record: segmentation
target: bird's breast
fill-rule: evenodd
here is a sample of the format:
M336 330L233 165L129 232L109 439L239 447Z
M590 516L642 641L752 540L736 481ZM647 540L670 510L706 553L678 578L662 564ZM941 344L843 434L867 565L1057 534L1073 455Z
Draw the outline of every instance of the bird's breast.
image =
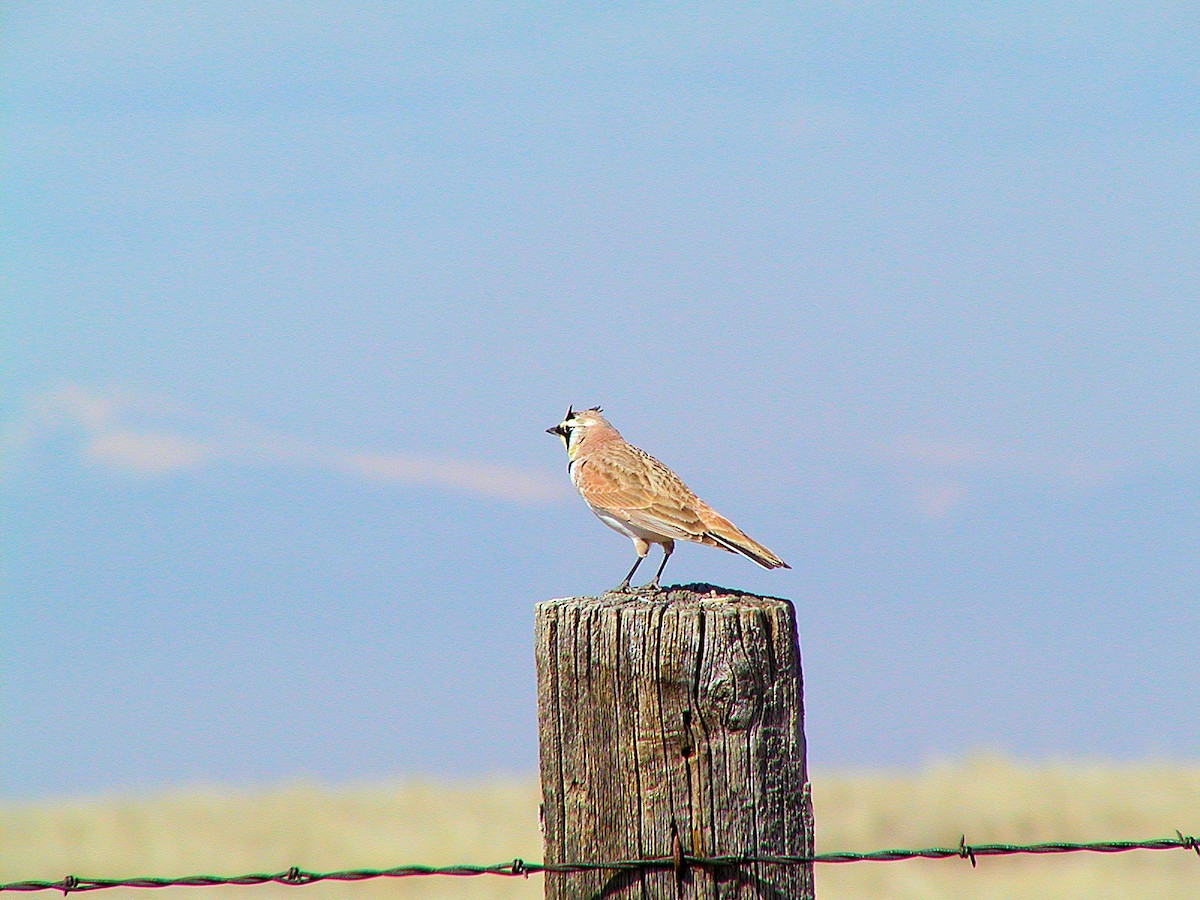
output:
M568 467L569 476L574 486L582 493L582 489L580 481L581 472L587 460L577 458L570 461Z

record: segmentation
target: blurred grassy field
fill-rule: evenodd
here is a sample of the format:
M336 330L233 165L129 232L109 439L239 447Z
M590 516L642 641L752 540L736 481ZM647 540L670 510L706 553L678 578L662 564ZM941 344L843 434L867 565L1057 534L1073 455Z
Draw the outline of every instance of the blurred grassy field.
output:
M28 879L58 880L67 874L90 877L175 876L282 871L293 865L312 871L418 864L492 863L541 859L536 781L495 779L478 783L407 782L332 789L302 783L256 791L178 790L154 796L98 798L0 806L0 883ZM963 833L973 843L1144 839L1200 832L1200 765L1079 763L1022 765L1000 757L983 755L909 771L813 772L818 851L955 846ZM816 872L819 898L1200 898L1200 859L1193 852L1175 851L982 859L975 870L961 860L821 865ZM542 876L518 879L483 876L472 878L431 877L289 887L171 888L165 894L208 900L235 895L245 900L349 898L540 898ZM147 897L143 889L103 890L107 900Z

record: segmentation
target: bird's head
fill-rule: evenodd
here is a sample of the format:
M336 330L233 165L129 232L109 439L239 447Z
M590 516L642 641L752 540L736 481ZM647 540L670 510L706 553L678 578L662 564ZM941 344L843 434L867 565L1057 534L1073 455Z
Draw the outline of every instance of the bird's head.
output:
M608 429L612 427L604 417L599 406L576 412L570 406L564 418L557 426L545 430L547 433L559 436L570 458L574 458L574 454L587 435L597 429Z

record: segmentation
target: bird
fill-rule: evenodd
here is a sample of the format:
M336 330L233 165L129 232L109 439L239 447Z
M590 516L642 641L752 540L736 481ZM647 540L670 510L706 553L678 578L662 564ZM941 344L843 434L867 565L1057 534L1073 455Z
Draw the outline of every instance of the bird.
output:
M790 568L781 558L746 534L700 499L671 469L646 452L628 443L605 417L600 406L576 412L570 405L563 421L545 431L560 438L567 453L570 479L591 510L602 522L631 540L638 558L613 593L630 592L630 582L653 543L663 547L663 560L652 580L639 590L660 590L660 578L678 540L691 541L744 556L765 569Z

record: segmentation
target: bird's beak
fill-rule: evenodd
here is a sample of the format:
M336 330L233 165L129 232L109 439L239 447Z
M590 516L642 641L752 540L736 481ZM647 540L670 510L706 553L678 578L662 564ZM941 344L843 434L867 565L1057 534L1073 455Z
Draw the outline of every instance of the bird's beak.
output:
M563 422L556 426L546 429L546 433L558 436L565 440L570 431L564 427L566 422L570 421L573 415L573 404L568 407L567 415L564 418Z

